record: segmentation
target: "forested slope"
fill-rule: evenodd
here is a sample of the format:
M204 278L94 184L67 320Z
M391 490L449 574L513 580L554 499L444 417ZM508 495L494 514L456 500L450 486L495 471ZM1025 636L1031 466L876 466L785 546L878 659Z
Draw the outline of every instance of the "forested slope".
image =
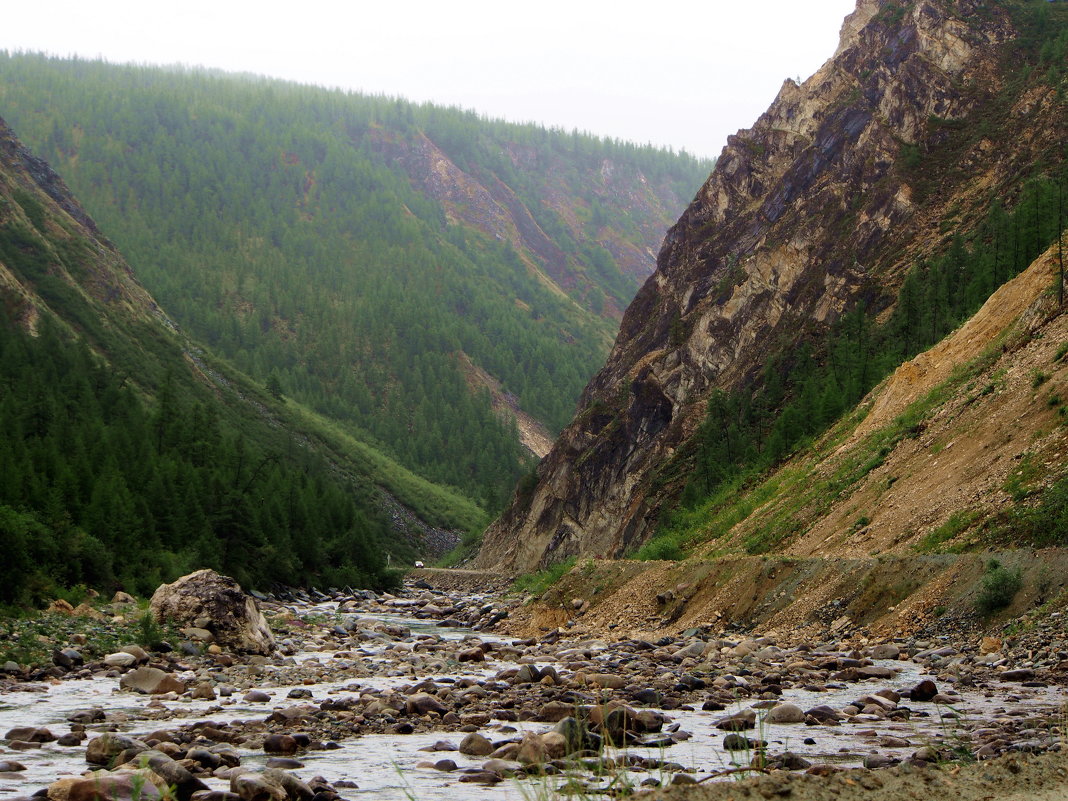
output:
M527 462L511 421L493 413L487 393L473 392L462 367L471 362L498 381L522 409L558 431L569 418L581 387L604 357L621 310L650 271L664 231L703 180L710 166L687 156L584 136L483 120L473 114L245 77L6 54L0 56L0 106L15 130L56 167L138 270L139 276L184 329L280 395L299 400L433 480L458 487L489 508L497 507Z
M25 149L0 120L0 431L0 539L5 551L0 567L0 604L35 602L73 584L145 592L192 569L209 565L254 586L282 583L385 585L391 580L385 568L387 552L410 553L391 530L375 485L381 471L366 471L343 444L327 442L312 425L294 426L294 411L181 335L55 173ZM437 521L452 526L478 523L476 510L464 521L462 499L455 499L452 515L441 513ZM415 506L412 477L393 488Z

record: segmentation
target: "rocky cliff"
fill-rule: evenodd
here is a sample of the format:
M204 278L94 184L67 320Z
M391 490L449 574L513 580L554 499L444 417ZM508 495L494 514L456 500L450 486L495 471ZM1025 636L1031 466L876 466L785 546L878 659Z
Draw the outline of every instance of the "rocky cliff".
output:
M578 414L539 467L537 485L521 487L507 512L488 531L477 563L527 571L577 554L615 557L648 538L662 508L679 490L678 482L654 480L657 469L675 457L702 420L710 390L756 387L767 357L817 335L859 302L871 309L889 308L907 269L917 259L947 246L945 221L952 219L956 232L971 230L995 197L1011 202L1034 165L1063 157L1059 140L1064 108L1052 87L1014 83L1010 46L1020 35L1011 4L926 0L905 4L863 0L845 22L838 51L819 71L801 85L787 79L774 103L753 127L730 138L711 176L663 243L656 269L627 311L608 362L585 389Z

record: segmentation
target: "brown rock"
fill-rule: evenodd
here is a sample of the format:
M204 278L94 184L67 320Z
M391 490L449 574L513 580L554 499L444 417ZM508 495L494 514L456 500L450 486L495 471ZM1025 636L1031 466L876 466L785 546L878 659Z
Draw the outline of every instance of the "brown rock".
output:
M161 694L171 692L180 694L185 692L186 688L185 684L172 674L156 668L146 666L142 666L123 675L120 681L120 686L124 688L147 694Z
M491 742L487 738L480 734L473 732L466 735L461 742L459 746L459 753L472 756L487 756L493 752L494 748Z
M157 620L171 622L179 626L195 626L199 622L206 622L219 645L238 651L266 655L274 650L274 640L266 620L252 597L245 594L235 580L206 569L181 577L172 584L166 584L157 589L151 600L150 609Z

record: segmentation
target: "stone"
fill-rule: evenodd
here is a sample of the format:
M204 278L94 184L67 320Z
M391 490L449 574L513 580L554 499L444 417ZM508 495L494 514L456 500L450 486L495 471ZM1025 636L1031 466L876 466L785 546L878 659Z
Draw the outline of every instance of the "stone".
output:
M215 690L212 684L208 680L197 684L193 689L190 696L194 699L211 700L215 700L216 696Z
M931 701L938 693L936 684L931 679L924 679L918 683L908 692L908 696L912 701L921 702Z
M766 714L765 721L773 724L802 723L805 718L805 713L801 708L793 704L787 703L783 703L771 708Z
M991 636L985 636L980 640L979 649L980 655L986 655L1000 652L1002 648L1002 642L999 638Z
M63 649L57 649L52 656L52 661L55 665L65 668L69 670L84 664L84 659L80 652L72 648L65 648Z
M124 652L117 652L105 656L103 660L104 664L110 667L124 668L131 667L139 662L134 655Z
M10 760L0 760L0 773L11 772L18 772L26 770L26 766L16 761Z
M722 730L731 731L740 731L754 728L756 723L757 714L755 710L751 709L747 709L722 718L715 722L715 727Z
M547 758L547 752L544 741L537 735L531 732L524 732L522 738L519 749L516 756L517 761L523 764L532 764L539 765L545 762ZM557 736L563 739L558 732Z
M540 670L536 665L530 664L524 664L519 669L514 679L514 683L535 683L539 681L542 675Z
M1034 678L1035 674L1035 670L1028 668L1007 670L999 674L999 678L1004 681L1019 682L1026 681Z
M142 666L123 675L120 681L120 687L134 690L141 693L154 695L172 692L180 694L186 691L186 685L172 674L154 667Z
M269 754L294 754L298 749L298 745L297 741L293 736L286 734L270 734L264 739L263 750Z
M131 595L123 591L117 591L114 595L111 601L112 604L136 604L137 600Z
M230 776L230 791L238 796L244 801L287 801L288 795L286 791L280 784L270 781L261 774L239 772Z
M473 647L473 648L462 650L457 655L458 661L462 663L467 662L485 662L485 653L480 647Z
M151 770L145 768L134 771L95 771L91 777L68 780L63 793L68 801L150 801L163 798L167 788L163 781ZM55 784L48 788L49 798L58 797L53 795Z
M420 715L435 714L440 716L445 714L448 710L437 698L427 693L417 693L408 697L405 702L405 709L408 714Z
M147 664L150 660L150 656L140 645L132 644L121 647L118 651L134 656L139 664Z
M276 645L266 620L252 597L244 593L237 581L205 568L180 578L175 583L162 585L153 595L150 604L151 613L159 622L170 622L176 625L197 628L196 623L206 620L216 643L224 647L237 651L263 655L272 653Z
M536 719L543 722L555 723L566 717L575 714L575 706L558 701L550 701L542 706L537 715Z
M626 681L624 677L615 674L599 673L593 674L586 674L586 681L591 684L607 689L621 689L626 686Z
M69 616L73 614L74 608L70 603L63 599L57 599L50 604L46 611L52 613L60 614Z
M149 750L148 745L142 741L122 735L113 733L106 733L98 737L92 739L88 742L85 757L87 763L97 765L108 765L117 757L125 752L139 753Z
M33 743L44 743L56 741L57 737L47 728L39 727L18 727L8 730L4 736L5 740Z
M465 736L459 745L459 753L471 756L487 756L493 752L494 748L491 742L484 736L473 731Z
M265 703L271 701L271 695L261 690L249 690L243 697L242 701L249 703Z

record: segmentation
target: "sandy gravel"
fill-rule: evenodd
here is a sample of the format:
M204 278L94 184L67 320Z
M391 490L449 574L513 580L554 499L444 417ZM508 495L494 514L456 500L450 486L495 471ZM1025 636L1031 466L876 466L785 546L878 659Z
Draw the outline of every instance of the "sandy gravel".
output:
M746 799L768 799L787 798L799 801L901 801L915 799L930 801L1061 801L1068 798L1068 754L1060 753L1040 756L1012 755L982 763L924 768L905 766L881 771L849 770L827 777L781 773L738 781L657 790L635 796L643 801L742 801Z

